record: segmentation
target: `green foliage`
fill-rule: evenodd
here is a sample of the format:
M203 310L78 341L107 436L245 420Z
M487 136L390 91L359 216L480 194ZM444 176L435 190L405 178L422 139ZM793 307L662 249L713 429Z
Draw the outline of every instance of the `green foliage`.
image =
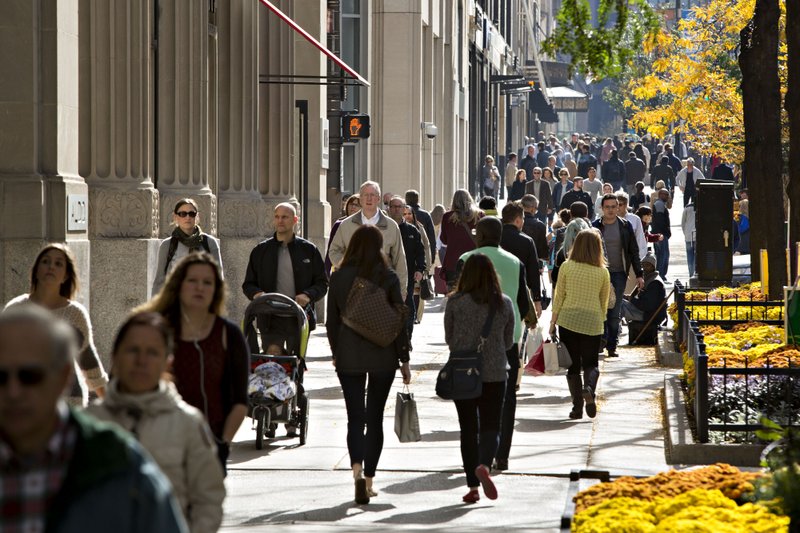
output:
M760 479L756 483L754 497L782 514L790 517L793 527L792 532L800 522L800 429L793 427L784 428L763 416L761 422L763 429L757 433L759 438L774 442L763 453L762 465L770 469L770 475Z
M550 55L563 54L569 56L571 74L576 72L596 80L618 76L623 73L643 41L654 36L660 26L658 18L646 0L600 0L597 12L597 25L593 26L591 8L588 0L563 0L556 18L556 27L553 33L543 44L543 50Z

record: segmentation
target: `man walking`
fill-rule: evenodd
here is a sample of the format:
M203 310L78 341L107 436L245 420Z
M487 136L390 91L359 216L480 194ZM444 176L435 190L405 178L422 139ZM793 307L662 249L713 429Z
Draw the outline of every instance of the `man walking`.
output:
M413 327L416 316L416 307L414 303L414 284L421 280L426 269L425 252L421 235L417 228L406 222L404 217L405 203L399 196L394 196L389 203L389 214L392 220L397 223L401 233L408 275L407 281L408 289L405 301L409 311L407 323L408 336L410 341L413 331Z
M645 162L638 158L636 153L631 150L625 163L626 191L629 195L635 194L635 183L638 181L643 181L645 178L646 170L646 166Z
M298 222L298 218L295 207L289 203L280 203L274 209L273 221L275 230L273 236L261 242L251 251L242 288L245 295L251 300L266 293L280 293L292 299L305 310L309 321L309 328L312 332L316 326L316 314L314 304L322 299L327 292L328 283L321 254L317 247L307 240L295 235L295 228ZM259 317L258 326L262 339L262 347L265 351L270 344L287 345L298 334L295 319L287 317Z
M616 350L619 333L620 309L629 270L632 268L639 288L643 287L643 280L638 247L633 229L628 221L617 216L619 207L617 196L611 193L603 196L601 206L603 212L601 217L593 222L593 226L601 231L613 290L616 298L615 305L608 311L604 338L608 357L618 357Z
M400 281L402 295L404 300L407 293L408 276L405 255L402 243L402 237L398 225L377 208L381 195L379 184L373 181L365 181L359 189L361 207L360 211L342 220L329 248L329 256L333 265L338 265L344 256L345 251L355 231L363 224L375 225L383 234L383 251L387 255L391 267L397 274Z
M422 224L430 246L430 252L432 258L436 257L436 237L434 225L430 213L419 206L420 196L418 191L411 189L405 192L405 204L413 210L417 220ZM430 268L432 265L426 265Z
M626 175L626 169L624 163L619 160L617 150L611 150L610 159L604 163L601 170L602 174L603 183L610 183L614 191L616 191L624 186Z
M683 193L683 199L684 207L696 199L696 185L697 181L705 178L701 170L695 167L693 158L689 157L686 162L686 167L682 168L677 174L675 179L675 183Z
M553 203L552 192L550 188L550 184L542 179L542 168L536 167L532 170L533 179L527 182L525 188L525 192L534 196L538 199L538 209L536 217L546 225L548 217L553 211L555 207Z
M533 171L537 166L535 155L535 147L532 145L527 145L527 153L520 163L520 167L526 171L526 179L529 181L534 179ZM540 172L542 167L539 167Z
M540 220L536 216L538 208L538 200L533 194L525 194L520 202L524 212L524 217L522 231L532 239L536 248L537 254L540 261L539 272L541 275L543 265L548 262L549 248L546 235L547 231L546 225Z
M74 329L37 306L25 306L0 313L0 487L0 529L7 531L41 532L116 531L189 532L168 480L146 452L130 434L67 406L61 395L71 380L77 346Z
M582 189L589 194L591 198L591 203L589 204L590 212L593 212L594 206L602 189L603 182L597 179L597 169L591 166L588 171L587 179L583 181Z
M472 254L484 254L489 258L497 272L502 292L511 299L515 321L514 334L514 344L507 352L509 369L502 415L500 443L497 450L495 468L499 470L507 470L516 409L516 379L520 367L519 348L522 332L522 317L526 316L529 310L526 285L525 267L515 256L499 247L502 239L502 223L497 217L485 217L478 222L476 229L476 239L478 248L462 255L459 260L459 272L464 263Z
M588 220L594 220L594 205L589 194L583 190L584 179L579 175L573 178L573 188L563 195L559 209L569 209L573 203L579 201L585 203L588 209Z

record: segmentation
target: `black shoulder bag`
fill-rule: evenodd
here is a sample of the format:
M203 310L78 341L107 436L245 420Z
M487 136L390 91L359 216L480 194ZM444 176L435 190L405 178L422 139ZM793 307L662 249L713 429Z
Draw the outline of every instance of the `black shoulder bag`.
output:
M480 397L482 393L482 379L481 374L483 365L482 350L489 336L495 312L494 308L490 308L489 313L482 329L480 338L476 349L451 352L447 362L438 374L436 385L436 394L441 398L449 400L457 400L474 399Z

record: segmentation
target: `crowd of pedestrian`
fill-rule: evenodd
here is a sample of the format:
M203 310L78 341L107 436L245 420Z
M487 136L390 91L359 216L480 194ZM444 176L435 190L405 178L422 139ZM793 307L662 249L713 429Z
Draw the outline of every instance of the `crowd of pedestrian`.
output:
M310 330L316 327L316 307L327 294L326 331L346 407L348 447L356 502L363 505L378 495L374 482L383 445L383 412L399 368L403 383L409 383L413 333L435 284L447 287L443 337L452 353L483 345L480 395L455 401L469 503L499 495L490 472L508 470L524 342L543 311L546 271L554 289L549 334L560 339L572 357L566 380L572 403L569 419L597 416L598 354L616 358L621 318L632 324L662 322L670 253L672 196L677 185L684 197L682 224L690 273L694 275L696 183L705 178L684 143L594 138L575 134L569 139L541 139L506 157L503 177L490 154L479 171L481 198L459 188L448 206L436 205L430 213L421 207L419 192L410 189L403 197L382 191L378 183L366 180L344 203L324 254L312 243L297 235L297 207L283 202L273 209L274 234L252 249L241 290L251 301L276 292L294 301L305 312ZM107 373L96 350L89 313L76 299L79 275L71 250L64 244L45 245L31 267L29 292L8 301L0 318L0 460L3 520L15 530L77 530L99 512L112 524L135 519L142 531L215 531L220 527L229 446L249 410L250 348L240 328L224 316L226 286L217 239L201 231L198 202L186 197L173 206L174 232L160 243L151 299L134 309L119 327L110 357L112 369ZM356 287L374 287L378 304L396 310L403 324L385 344L376 343L351 319L348 305ZM261 347L287 354L295 325L289 318L258 318ZM735 248L749 254L749 212L746 198L737 211ZM726 177L730 166L712 158L710 175ZM132 502L131 486L146 495L146 504ZM39 479L47 479L32 492L26 488ZM287 434L294 435L298 427L287 423ZM498 213L498 198L509 199ZM655 189L646 195L645 182Z

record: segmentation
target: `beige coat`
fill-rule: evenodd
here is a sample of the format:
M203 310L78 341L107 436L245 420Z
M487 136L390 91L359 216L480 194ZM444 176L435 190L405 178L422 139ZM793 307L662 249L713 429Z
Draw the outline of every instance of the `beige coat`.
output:
M387 255L391 267L396 273L400 281L401 293L404 300L407 294L408 276L405 254L402 242L402 237L397 223L383 213L379 211L380 215L376 226L383 234L383 251ZM332 264L336 266L341 262L348 244L354 233L362 224L362 213L360 211L342 220L330 245L328 254Z
M162 381L157 391L136 395L119 392L117 380L112 379L102 402L91 405L85 410L99 419L116 423L133 434L151 455L172 484L174 493L180 505L192 533L210 533L219 530L223 514L222 504L225 497L223 474L213 437L201 412L184 402L172 383ZM137 412L142 414L138 417L134 416Z

